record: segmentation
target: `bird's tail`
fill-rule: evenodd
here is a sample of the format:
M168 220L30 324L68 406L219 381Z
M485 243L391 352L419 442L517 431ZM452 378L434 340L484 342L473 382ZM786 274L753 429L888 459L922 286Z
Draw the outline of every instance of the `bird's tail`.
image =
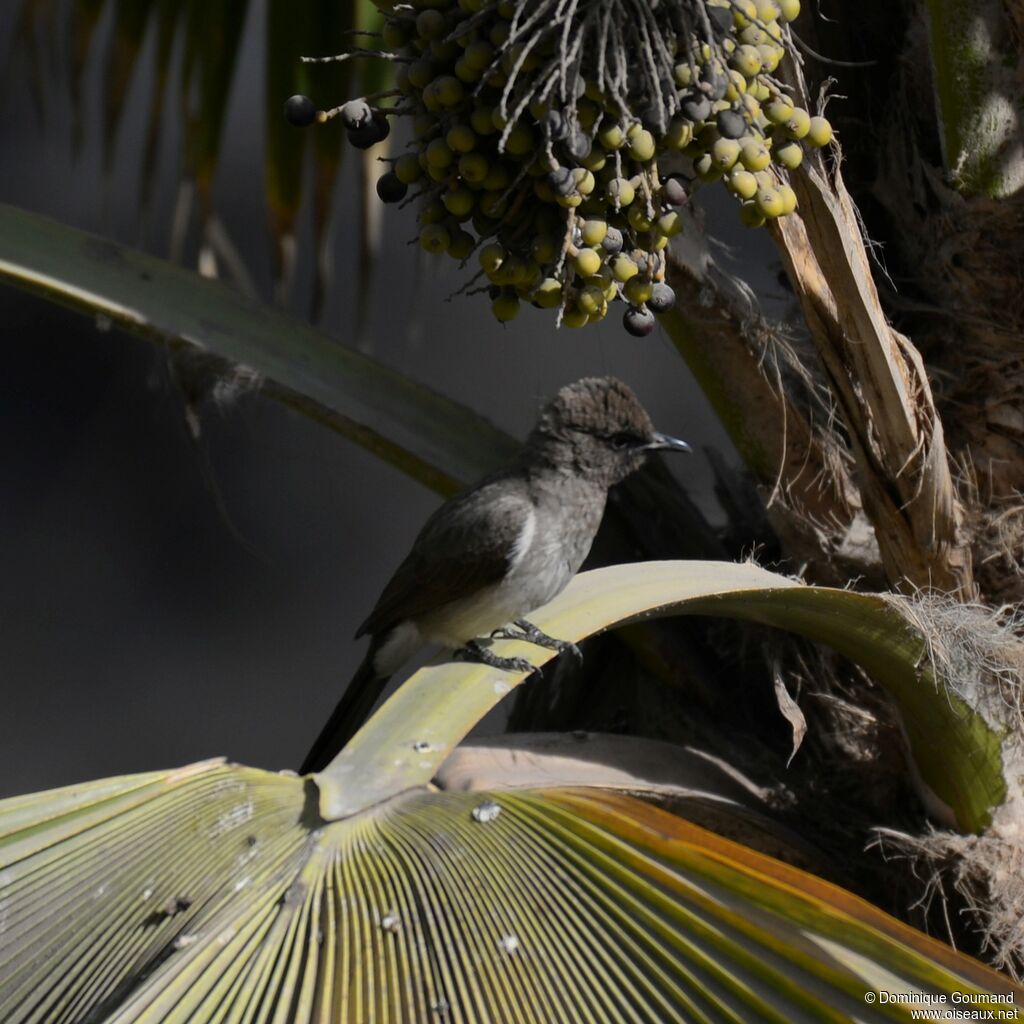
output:
M373 663L375 651L372 646L304 760L300 769L300 775L322 770L348 742L368 717L374 705L384 689L389 677L381 677L374 671Z

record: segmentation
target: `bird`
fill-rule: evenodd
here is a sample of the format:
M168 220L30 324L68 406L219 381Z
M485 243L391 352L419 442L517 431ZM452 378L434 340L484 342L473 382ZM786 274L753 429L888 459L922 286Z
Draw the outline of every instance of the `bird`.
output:
M301 766L302 775L322 770L344 746L369 715L391 675L420 647L431 644L452 650L454 659L478 662L509 671L533 671L527 659L500 657L488 647L490 638L518 639L552 649L580 654L575 644L547 636L526 617L558 595L581 567L599 527L610 488L640 468L650 451L692 451L686 442L657 432L635 393L617 377L586 377L561 388L541 409L535 426L511 463L446 501L430 516L355 637L370 636L367 654Z

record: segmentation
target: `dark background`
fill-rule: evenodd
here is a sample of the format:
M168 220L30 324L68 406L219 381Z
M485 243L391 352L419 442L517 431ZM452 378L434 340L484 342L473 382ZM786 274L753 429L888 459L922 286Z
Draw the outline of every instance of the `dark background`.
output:
M350 638L438 497L346 441L256 395L205 416L199 445L190 438L163 354L145 343L0 285L0 694L0 795L37 790L88 778L170 766L218 754L271 769L295 767L363 652ZM364 343L379 358L472 407L518 437L529 428L540 398L586 373L615 373L635 387L660 429L691 440L699 454L673 466L699 504L717 519L705 447L734 454L705 400L662 332L640 342L623 333L616 317L581 332L553 330L551 314L528 309L510 326L497 326L481 298L443 302L463 277L405 244L414 231L412 213L388 210ZM137 160L151 81L140 60L109 176L104 173L98 126L101 60L92 61L84 82L82 145L73 147L71 90L58 60L45 64L12 42L19 0L0 0L0 199L166 256L176 194L181 128L170 110L163 131L159 179L151 212L139 218ZM251 10L230 104L216 191L218 211L264 297L273 294L263 199L261 78L263 3ZM352 237L358 192L349 160L338 184L334 241L338 271L322 325L342 342L352 339L356 282ZM28 89L32 74L42 77L46 102L37 108ZM102 23L93 48L100 54L106 29ZM296 309L310 277L300 275Z

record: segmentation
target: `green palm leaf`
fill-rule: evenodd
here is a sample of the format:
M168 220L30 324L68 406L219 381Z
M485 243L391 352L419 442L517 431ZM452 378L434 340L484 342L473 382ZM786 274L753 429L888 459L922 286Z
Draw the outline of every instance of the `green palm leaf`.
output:
M341 344L307 324L173 264L18 209L0 204L0 278L88 313L109 318L115 325L173 349L189 345L255 369L268 380L267 394L326 423L440 493L449 493L490 471L515 451L515 442L482 417L376 361Z
M456 1021L585 1022L907 1020L909 1009L865 1005L865 992L879 988L904 994L1014 992L1002 977L907 928L841 890L625 796L578 790L444 795L422 789L329 825L318 818L310 781L208 761L176 772L150 773L0 803L3 929L0 944L0 1018L11 1023L93 1021L196 1022Z

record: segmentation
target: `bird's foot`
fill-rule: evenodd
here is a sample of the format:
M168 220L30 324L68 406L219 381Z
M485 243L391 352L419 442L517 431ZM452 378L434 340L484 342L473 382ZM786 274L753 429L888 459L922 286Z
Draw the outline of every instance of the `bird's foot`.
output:
M531 673L536 669L528 659L520 657L501 657L475 640L468 642L465 646L454 651L452 656L454 660L484 664L488 666L510 672L521 673Z
M562 653L567 652L582 662L582 652L577 644L549 636L527 620L521 619L514 622L517 629L504 627L492 632L491 637L497 639L514 639L523 641Z

